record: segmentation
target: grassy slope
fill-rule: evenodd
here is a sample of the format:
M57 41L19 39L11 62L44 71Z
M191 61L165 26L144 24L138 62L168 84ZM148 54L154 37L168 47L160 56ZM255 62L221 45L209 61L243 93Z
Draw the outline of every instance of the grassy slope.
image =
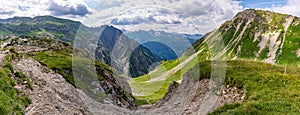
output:
M72 58L69 52L63 51L42 51L44 52L39 52L35 57L36 61L37 60L48 67L49 68L59 73L69 82L74 85L74 79L71 72L72 68Z
M300 91L298 90L300 86L300 68L292 67L288 67L285 71L285 67L281 66L268 64L260 62L243 60L237 60L233 61L227 61L227 70L224 85L234 86L245 89L247 91L246 95L247 95L243 102L240 104L238 103L228 104L216 110L209 114L283 114L298 114L300 107ZM200 70L193 68L188 71L191 73L199 73L193 71L200 71L200 77L210 77L211 67L211 61L205 61L199 63ZM138 97L137 104L141 105L149 102L142 99L152 99L148 96L143 97Z
M97 80L104 80L102 76L95 73L95 71L92 71L91 68L87 67L89 65L93 65L98 66L111 73L112 69L107 66L97 61L95 62L86 58L80 57L72 57L72 48L69 49L53 50L38 52L34 55L34 59L35 59L49 68L53 70L61 75L70 83L74 86L83 90L92 95L89 96L92 96L100 101L105 97L105 94L99 93L96 94L91 91L92 87L88 84L90 81ZM73 71L77 74L76 79L75 77ZM85 76L85 78L78 78L81 76ZM74 62L76 64L73 66Z
M284 74L285 68L281 66L272 65L259 62L247 61L227 61L227 71L225 81L225 85L235 86L246 89L247 93L246 99L244 100L242 104L229 104L222 107L214 111L212 114L220 114L218 113L227 114L294 114L299 113L300 107L300 91L298 90L300 86L300 68L286 68L286 74ZM200 67L203 66L210 66L208 62L200 63ZM211 71L201 71L201 74L209 75Z
M24 96L18 96L19 92L12 87L16 85L16 82L10 77L8 77L12 74L14 74L7 68L2 68L0 71L0 113L3 114L23 114L24 112L24 107L30 104L30 101L28 97L27 96L23 97Z
M143 96L135 96L137 100L136 101L136 105L148 104L147 100L151 101L150 102L150 103L154 103L163 97L166 92L167 92L169 84L173 81L180 81L185 73L199 62L205 60L206 56L208 56L209 51L207 51L207 49L206 45L202 45L204 46L201 46L203 52L202 52L197 56L193 58L179 70L174 72L173 74L165 75L168 77L159 81L149 82L146 81L153 79L161 77L164 74L186 60L187 60L188 56L184 55L177 59L163 62L155 71L149 74L136 78L133 79L129 81L130 86L134 92L139 92L143 94Z

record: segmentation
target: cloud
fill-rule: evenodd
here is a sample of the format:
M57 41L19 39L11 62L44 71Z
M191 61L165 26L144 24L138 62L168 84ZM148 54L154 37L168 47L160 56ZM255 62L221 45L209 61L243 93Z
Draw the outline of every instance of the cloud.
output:
M15 13L16 11L14 10L18 8L18 5L17 5L13 2L5 0L0 0L1 4L6 4L4 5L0 5L0 13L2 16L3 17L7 16L5 15L10 15Z
M63 1L59 0L50 0L49 4L49 8L48 8L51 12L52 13L57 16L68 15L77 15L84 16L88 14L89 13L90 13L88 6L82 1L66 0Z
M155 8L151 7L150 9L149 7L147 8L132 9L122 14L116 18L112 19L111 24L116 25L128 25L145 24L181 24L183 20L182 16L174 12L171 12L165 9L161 8Z
M128 0L125 2L122 0L104 0L98 3L100 4L96 7L97 13L94 14L87 17L87 20L84 21L84 24L91 26L97 26L106 24L115 26L121 29L125 29L133 31L141 29L146 30L161 30L169 32L200 33L204 34L218 27L222 23L227 20L232 18L235 14L243 9L238 1L228 0L188 0L190 1L182 0L159 0L161 1L153 0Z
M268 8L265 9L280 13L290 14L296 16L300 17L298 16L300 16L300 11L299 7L300 5L300 1L298 0L287 0L287 4L283 6L279 6Z
M1 0L0 10L1 18L10 18L16 16L27 16L31 17L45 15L50 15L80 21L89 26L114 25L121 29L140 30L138 29L151 30L161 30L169 32L199 33L206 33L214 29L226 20L230 19L238 12L242 10L242 8L238 2L233 0L158 0L93 0L16 0L12 1L8 0ZM93 9L89 8L93 6Z
M66 18L76 20L80 19L85 16L91 12L91 9L81 0L30 0L13 0L15 1L7 0L0 0L1 5L0 6L0 11L1 17L2 19L11 18L16 16L21 17L32 17L46 15L51 15L63 18Z

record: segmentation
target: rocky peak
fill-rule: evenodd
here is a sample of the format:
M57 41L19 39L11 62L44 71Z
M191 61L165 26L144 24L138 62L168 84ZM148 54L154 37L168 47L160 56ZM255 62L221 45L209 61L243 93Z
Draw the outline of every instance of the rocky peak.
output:
M241 12L238 13L235 17L235 18L246 19L248 20L251 19L255 18L257 15L257 13L255 9L248 9L246 10L245 10Z
M98 44L108 49L108 50L112 50L114 47L114 46L119 38L119 35L120 37L122 33L123 32L117 29L112 26L104 26L104 29L100 37Z

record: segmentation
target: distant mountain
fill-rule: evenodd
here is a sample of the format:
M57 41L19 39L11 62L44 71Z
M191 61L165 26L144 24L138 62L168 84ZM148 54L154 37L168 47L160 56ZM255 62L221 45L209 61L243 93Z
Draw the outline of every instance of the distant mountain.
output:
M123 74L127 76L136 77L145 74L150 70L151 70L150 66L154 63L162 60L143 46L139 46L139 44L133 40L125 36L121 31L114 27L105 25L100 27L92 28L83 25L79 22L74 21L65 19L62 19L50 16L39 16L34 18L26 17L16 17L8 19L0 19L0 38L5 38L13 36L28 37L32 36L41 37L45 37L54 38L58 40L71 43L76 42L72 45L90 51L90 53L96 53L95 58L109 65L114 67L118 72ZM131 53L134 51L139 52L140 55L133 55L137 53ZM130 58L131 54L133 57Z
M50 16L39 16L34 18L26 17L16 17L8 19L1 19L0 22L0 33L2 36L5 35L15 34L16 35L23 35L42 36L47 36L54 37L57 39L68 42L71 42L75 37L77 30L81 24L82 23L74 21L63 19L62 19Z
M201 38L203 36L200 34L195 34L193 35L187 34L169 33L161 31L152 31L154 30L146 31L142 30L136 31L127 31L123 29L124 34L128 36L130 38L135 40L142 45L147 48L153 53L159 56L161 57L159 58L170 60L175 59L180 56L181 56L184 51L189 47L197 40Z

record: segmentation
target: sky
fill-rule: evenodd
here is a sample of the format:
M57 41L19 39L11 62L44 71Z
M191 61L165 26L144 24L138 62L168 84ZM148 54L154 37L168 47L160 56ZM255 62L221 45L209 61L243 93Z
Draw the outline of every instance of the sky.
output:
M22 17L33 17L37 16L50 15L61 18L69 19L82 22L84 25L92 27L98 27L102 25L112 25L120 29L123 29L131 31L142 30L151 30L192 34L204 34L216 28L225 21L231 19L237 13L246 9L250 8L267 10L294 15L300 17L300 0L0 0L0 18L5 19L17 16Z

